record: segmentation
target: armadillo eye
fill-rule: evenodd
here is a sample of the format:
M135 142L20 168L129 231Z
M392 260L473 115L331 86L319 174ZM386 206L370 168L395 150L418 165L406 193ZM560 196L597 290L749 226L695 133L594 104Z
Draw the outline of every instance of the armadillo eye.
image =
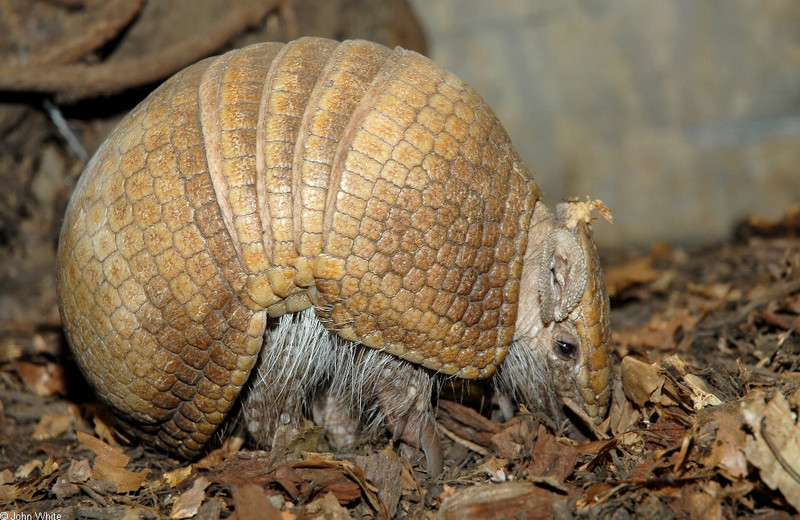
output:
M570 360L575 360L577 353L577 348L575 344L568 342L558 340L554 340L554 349L557 355L563 359Z

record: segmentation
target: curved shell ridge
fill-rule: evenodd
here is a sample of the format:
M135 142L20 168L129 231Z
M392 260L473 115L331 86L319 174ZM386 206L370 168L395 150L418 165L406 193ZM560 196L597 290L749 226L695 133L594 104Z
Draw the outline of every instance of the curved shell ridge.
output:
M284 46L277 44L260 44L230 52L220 57L211 65L201 81L199 89L200 109L203 137L209 171L225 225L230 235L235 250L248 274L246 291L254 310L260 310L281 300L272 289L266 274L272 264L265 246L256 179L256 138L264 80L274 57Z
M296 283L296 271L294 264L298 255L294 235L293 204L295 175L292 158L310 95L328 58L335 47L336 42L319 38L304 38L285 45L271 63L262 89L256 137L256 189L263 241L270 266L259 274L259 282L266 287L257 290L273 293L277 299L269 303L268 312L272 317L307 307L310 303Z
M505 132L477 94L446 70L414 52L397 50L373 83L359 118L350 120L352 138L338 149L332 179L337 189L329 193L324 252L315 265L316 286L324 301L319 316L347 339L359 341L435 370L464 377L486 377L494 371L513 335L516 300L527 217L533 205L525 194L517 196L511 192L520 184L519 168Z
M297 261L299 284L308 287L314 286L315 280L312 264L323 250L324 226L329 214L327 203L331 194L335 172L334 166L338 150L349 146L348 129L352 127L358 106L363 103L366 91L392 52L385 47L369 42L357 40L350 40L340 43L327 64L313 92L304 118L302 130L295 149L295 192L294 207L297 247L301 257Z
M368 75L360 75L360 86L355 97L351 92L342 104L346 107L345 114L338 117L334 139L330 139L323 162L328 175L329 189L322 200L322 211L316 225L321 232L315 248L320 252L313 260L313 275L315 286L312 293L318 316L324 324L345 339L370 343L370 339L355 334L353 326L352 313L344 309L340 302L344 295L341 291L341 284L347 261L363 264L364 258L356 258L352 240L359 234L360 219L366 219L366 197L380 174L381 164L362 150L365 118L373 111L374 104L398 70L404 65L408 52L399 48L392 51L384 47L378 47L384 59L373 65ZM356 290L352 283L356 280L350 276L350 291ZM358 270L355 276L366 273L362 265ZM334 84L334 92L343 91L341 87ZM346 72L340 82L352 75ZM363 46L366 42L351 42Z
M69 205L59 248L59 289L66 332L82 371L105 402L130 419L133 429L152 441L188 456L197 453L219 424L247 378L259 345L264 318L249 311L235 295L243 287L243 270L221 218L205 162L199 122L197 83L214 60L206 60L174 76L124 119L86 169ZM227 341L234 347L229 350L222 346Z

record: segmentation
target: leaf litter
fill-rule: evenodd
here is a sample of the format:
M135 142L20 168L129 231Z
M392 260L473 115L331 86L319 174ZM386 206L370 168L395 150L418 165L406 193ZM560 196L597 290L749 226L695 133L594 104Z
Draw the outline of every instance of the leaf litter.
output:
M751 220L740 225L733 242L685 251L657 243L646 255L614 252L604 256L612 301L613 341L611 347L617 359L610 415L594 435L580 442L557 435L524 409L510 421L501 422L473 386L442 389L436 418L445 448L445 471L439 479L427 475L419 453L396 451L389 438L375 439L353 454L329 454L316 426L284 432L282 448L271 453L249 449L241 438L232 436L200 460L188 464L124 441L115 433L107 416L81 384L67 358L51 354L64 346L58 332L34 330L44 353L28 355L8 341L0 346L0 510L61 513L63 518L263 518L284 520L306 518L634 518L793 518L800 512L800 208L792 208L779 223Z

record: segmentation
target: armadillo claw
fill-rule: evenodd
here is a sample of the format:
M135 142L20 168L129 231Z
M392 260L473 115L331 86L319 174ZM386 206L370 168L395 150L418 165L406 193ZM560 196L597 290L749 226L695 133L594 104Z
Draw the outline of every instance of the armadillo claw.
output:
M396 420L388 416L385 417L385 424L393 433L393 441L404 443L414 448L421 449L425 455L427 472L433 476L438 476L443 468L443 458L441 445L437 430L432 415L422 414L416 414L412 412Z
M443 471L443 459L441 443L434 421L426 421L419 433L418 440L419 446L425 454L428 473L433 476L438 476Z

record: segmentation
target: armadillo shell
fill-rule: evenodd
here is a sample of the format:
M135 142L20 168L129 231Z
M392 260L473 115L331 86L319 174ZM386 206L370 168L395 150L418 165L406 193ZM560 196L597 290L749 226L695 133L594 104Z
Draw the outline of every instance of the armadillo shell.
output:
M447 374L474 379L491 375L503 358L514 331L520 277L531 212L540 192L493 113L473 90L444 69L416 53L365 42L306 38L287 44L258 44L195 64L167 81L129 114L96 153L80 179L67 211L59 248L59 296L66 333L80 367L100 397L140 435L183 456L194 457L225 418L256 361L268 317L299 311L313 304L322 323L342 336Z

